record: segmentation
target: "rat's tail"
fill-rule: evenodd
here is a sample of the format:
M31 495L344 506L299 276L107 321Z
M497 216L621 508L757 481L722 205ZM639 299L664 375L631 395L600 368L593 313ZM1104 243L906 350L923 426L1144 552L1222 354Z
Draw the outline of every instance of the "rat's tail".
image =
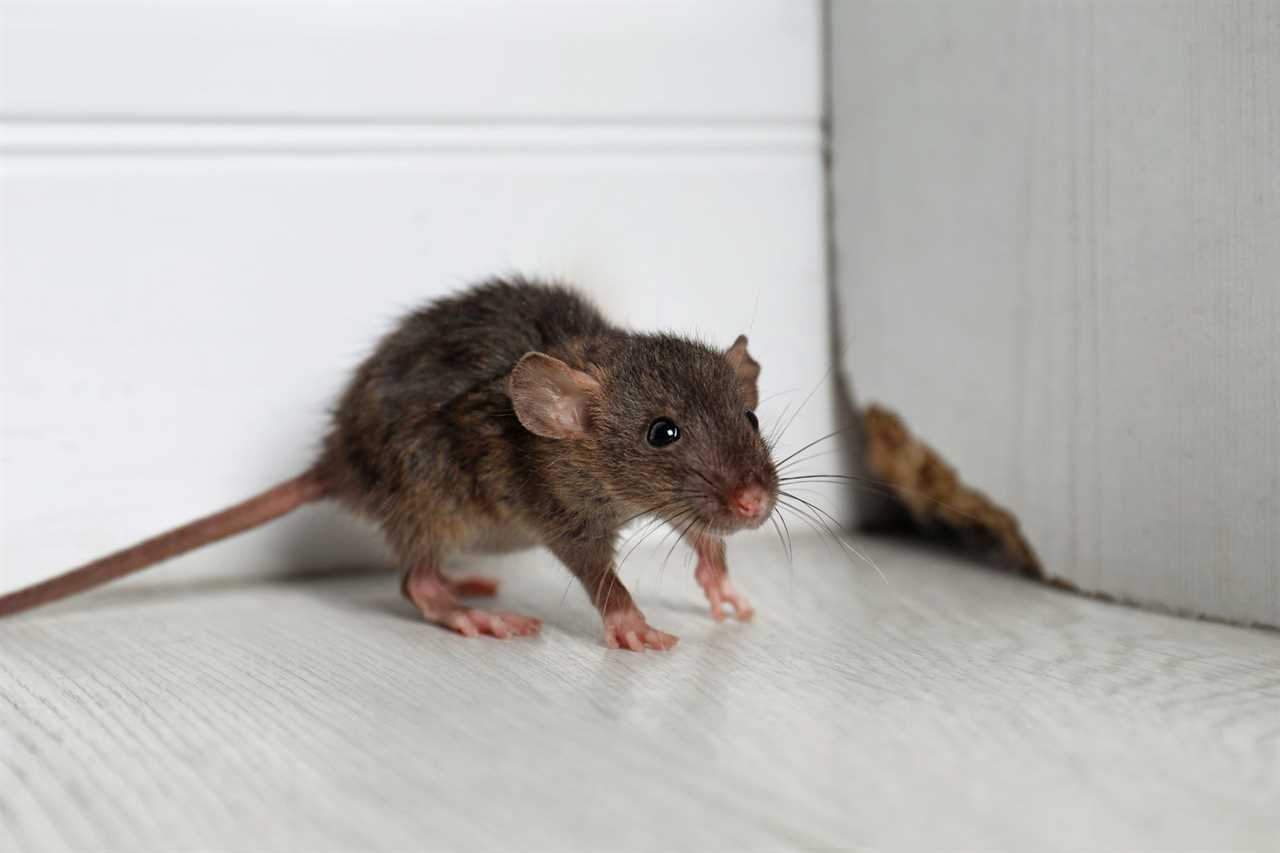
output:
M310 471L230 508L158 535L128 548L98 559L45 581L0 597L0 618L57 600L135 572L199 547L263 524L325 495L324 484L315 472Z

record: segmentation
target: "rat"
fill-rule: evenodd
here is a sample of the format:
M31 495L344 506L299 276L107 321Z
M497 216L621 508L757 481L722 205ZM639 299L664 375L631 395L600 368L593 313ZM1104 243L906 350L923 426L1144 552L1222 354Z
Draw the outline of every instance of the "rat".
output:
M463 635L508 638L536 634L543 623L532 616L474 608L462 600L495 595L498 582L484 577L452 577L443 571L449 556L459 552L496 553L545 545L579 581L601 616L606 645L636 651L673 648L678 638L651 626L615 572L620 529L645 515L669 523L697 555L695 577L705 592L713 619L724 620L727 606L739 620L750 620L754 610L728 578L724 536L760 525L772 514L778 500L779 478L755 413L760 369L742 335L725 351L680 335L633 333L612 324L581 294L560 283L513 278L492 279L428 304L404 317L360 366L339 398L317 459L306 472L251 499L45 581L0 597L0 617L71 595L277 518L311 501L329 499L379 526L401 571L401 592L427 620Z

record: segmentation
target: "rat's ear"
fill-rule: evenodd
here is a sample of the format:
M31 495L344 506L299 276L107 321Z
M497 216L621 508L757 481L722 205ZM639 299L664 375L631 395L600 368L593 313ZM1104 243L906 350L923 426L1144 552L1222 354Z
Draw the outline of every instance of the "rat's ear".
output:
M730 349L724 354L736 372L749 408L754 409L758 403L758 394L757 381L761 371L760 365L752 358L747 349L747 336L739 335Z
M580 439L586 437L590 429L589 403L600 394L600 384L589 374L574 369L562 361L540 352L528 352L518 361L508 378L508 392L513 402L515 414L523 426L536 435L554 439Z

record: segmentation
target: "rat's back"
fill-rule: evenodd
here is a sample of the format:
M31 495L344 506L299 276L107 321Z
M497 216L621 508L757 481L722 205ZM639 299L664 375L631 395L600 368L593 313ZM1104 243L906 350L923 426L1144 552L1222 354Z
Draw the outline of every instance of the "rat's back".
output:
M527 352L553 350L566 340L609 334L616 331L582 295L560 285L515 278L489 280L459 293L439 299L405 316L356 372L339 401L319 465L331 493L381 515L369 502L390 499L408 476L430 474L435 465L423 456L425 448L449 449L452 468L460 456L469 456L483 435L459 436L456 421L459 407L497 427L516 427L503 384L515 363ZM414 463L419 471L405 470Z
M373 370L371 377L387 392L443 402L481 383L506 375L525 352L547 350L567 339L601 334L610 330L609 324L585 298L567 287L517 278L490 280L454 295L437 300L405 317L394 331L381 342L367 365Z

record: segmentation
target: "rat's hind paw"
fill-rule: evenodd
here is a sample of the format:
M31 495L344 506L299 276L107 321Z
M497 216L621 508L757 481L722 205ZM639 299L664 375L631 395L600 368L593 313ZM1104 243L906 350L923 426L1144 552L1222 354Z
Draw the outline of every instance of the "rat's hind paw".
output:
M732 606L739 621L749 621L754 615L754 610L748 601L729 580L727 573L699 566L694 576L703 588L710 605L711 616L716 621L723 621L725 617L723 605L727 603Z
M641 612L635 608L613 612L604 617L604 633L605 641L609 648L642 651L647 648L659 650L667 650L673 648L678 642L678 637L650 627Z
M448 579L448 588L451 593L459 597L491 597L497 594L499 583L496 579L482 576L465 576L461 577Z
M528 636L537 634L541 627L541 620L508 612L492 612L478 609L456 608L445 613L436 620L440 624L468 637L487 635L502 639L518 636Z

